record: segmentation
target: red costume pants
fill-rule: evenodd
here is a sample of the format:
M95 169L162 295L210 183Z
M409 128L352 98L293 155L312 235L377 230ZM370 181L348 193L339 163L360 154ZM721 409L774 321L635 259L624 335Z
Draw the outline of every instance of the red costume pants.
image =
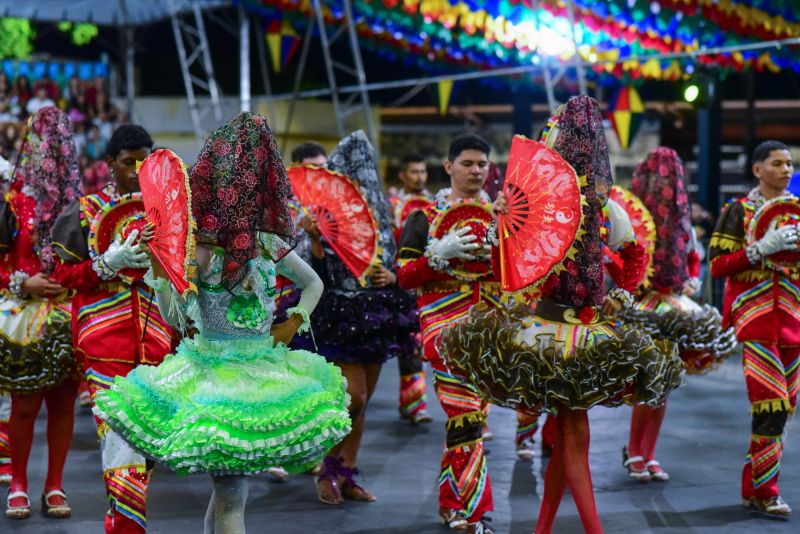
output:
M484 419L483 410L485 404L480 398L474 386L453 375L449 374L441 363L434 363L434 387L438 398L448 418L446 426L446 444L441 463L441 470L439 480L439 505L443 508L463 511L470 523L479 521L485 513L493 509L493 501L482 436Z
M401 415L405 417L410 417L427 408L426 401L426 380L422 362L421 347L418 346L411 354L405 355L398 358L398 363L400 374L399 409Z
M9 482L11 474L11 455L8 424L11 410L11 400L9 395L0 395L0 477L5 482Z
M800 346L782 347L776 344L767 344L744 340L743 362L746 386L751 406L752 427L750 445L743 470L742 481L742 498L747 499L752 498L765 499L779 495L778 481L783 445L783 433L788 416L795 411L798 389L800 385Z
M101 419L96 418L102 453L104 483L110 506L105 521L106 532L110 534L141 534L146 532L146 499L150 470L147 468L145 458L136 452L118 435L113 431ZM115 376L125 376L133 369L135 365L119 362L91 361L87 366L87 380L93 403L97 391L110 388Z

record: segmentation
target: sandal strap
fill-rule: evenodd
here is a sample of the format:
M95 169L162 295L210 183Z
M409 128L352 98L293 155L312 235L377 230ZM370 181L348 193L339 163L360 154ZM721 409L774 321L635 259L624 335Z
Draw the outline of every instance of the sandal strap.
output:
M660 466L660 462L659 462L656 460L649 460L645 465L645 467L656 466Z
M48 501L47 502L49 506L49 499L54 496L58 496L61 497L66 500L67 497L63 490L57 489L56 490L52 490L44 495L45 501Z
M624 468L634 463L640 462L644 462L644 458L641 456L631 456L633 457L628 457L628 458L623 464Z
M10 501L16 498L25 498L28 502L29 507L30 505L30 500L28 495L27 492L23 491L17 491L13 492L10 492L7 497L7 502L11 503L10 502Z

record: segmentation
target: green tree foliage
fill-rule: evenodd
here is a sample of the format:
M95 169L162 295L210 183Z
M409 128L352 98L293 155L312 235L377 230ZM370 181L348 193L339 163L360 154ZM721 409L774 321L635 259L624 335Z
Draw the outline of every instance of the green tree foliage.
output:
M35 36L35 31L30 23L27 19L15 18L0 18L0 58L9 58L20 59L27 58L33 50L32 42Z

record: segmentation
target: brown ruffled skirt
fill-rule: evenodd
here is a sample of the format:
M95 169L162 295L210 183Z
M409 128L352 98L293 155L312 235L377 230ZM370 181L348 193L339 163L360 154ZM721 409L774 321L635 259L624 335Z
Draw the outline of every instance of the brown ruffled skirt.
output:
M676 344L688 374L704 374L717 367L722 361L730 356L738 353L738 344L733 328L723 329L721 315L717 309L708 305L699 305L686 296L678 295L666 295L656 292L649 292L637 301L632 308L625 310L620 316L620 320L645 332L655 339L670 340Z
M69 301L62 302L37 299L27 299L23 300L5 296L0 299L0 392L7 392L17 394L27 394L45 391L57 386L68 377L79 377L73 354Z
M556 409L560 406L583 410L599 405L646 404L653 406L661 405L669 392L682 384L683 364L673 343L655 339L627 326L617 327L613 323L569 324L533 316L527 306L516 306L510 310L501 310L478 304L472 308L467 318L444 331L439 338L440 350L452 372L462 375L475 385L487 399L496 404L522 410Z

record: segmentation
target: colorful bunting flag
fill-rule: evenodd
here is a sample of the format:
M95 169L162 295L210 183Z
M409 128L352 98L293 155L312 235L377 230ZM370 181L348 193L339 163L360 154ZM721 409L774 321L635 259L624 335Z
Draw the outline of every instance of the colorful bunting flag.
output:
M286 68L292 60L298 49L301 39L288 20L273 20L269 25L268 30L265 36L269 49L272 66L275 73L279 73Z
M445 80L437 83L438 107L439 116L444 116L447 114L451 100L454 82L453 80Z
M627 151L643 120L645 109L638 92L633 86L624 86L617 93L611 101L608 109L607 116L611 122L619 140L622 149Z

